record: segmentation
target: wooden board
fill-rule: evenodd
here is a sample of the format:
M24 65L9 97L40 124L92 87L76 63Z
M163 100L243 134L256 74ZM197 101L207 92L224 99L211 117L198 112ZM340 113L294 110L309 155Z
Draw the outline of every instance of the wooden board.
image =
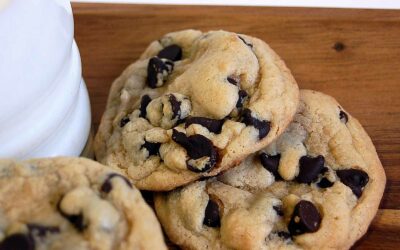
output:
M157 39L165 33L179 29L192 28L204 30L223 29L255 36L267 41L270 45L286 62L301 87L315 89L334 96L346 109L362 123L374 142L388 178L386 190L379 213L367 234L356 244L355 249L400 249L400 62L400 11L390 10L355 10L333 9L244 7L171 6L88 4L73 4L75 19L75 35L83 61L83 74L89 89L93 113L94 126L97 126L104 108L110 85L128 64L135 60L150 42Z

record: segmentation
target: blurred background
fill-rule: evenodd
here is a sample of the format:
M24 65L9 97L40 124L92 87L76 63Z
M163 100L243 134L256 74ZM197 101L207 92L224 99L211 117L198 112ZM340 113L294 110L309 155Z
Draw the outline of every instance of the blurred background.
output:
M254 0L250 1L242 0L191 0L187 1L183 0L71 0L74 2L89 2L94 3L98 2L111 3L127 3L150 4L185 4L208 5L236 5L259 6L280 6L303 7L325 7L348 8L363 8L400 9L400 1L394 0L355 0L351 1L345 0L333 0L329 1L313 0L282 0L278 1L270 0Z

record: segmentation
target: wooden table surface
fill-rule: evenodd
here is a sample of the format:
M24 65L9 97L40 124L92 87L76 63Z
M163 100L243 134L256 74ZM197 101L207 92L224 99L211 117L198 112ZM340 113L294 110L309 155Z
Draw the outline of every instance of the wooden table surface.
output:
M79 4L74 3L73 7L75 22L75 37L81 52L83 64L83 74L89 89L93 113L94 127L97 127L104 108L110 85L126 66L135 60L150 42L171 31L189 28L205 30L223 29L255 36L265 40L286 62L301 88L310 88L332 95L354 116L358 118L372 138L385 169L388 180L380 211L372 224L368 233L355 245L353 249L400 249L400 243L400 11L392 10L361 10L296 8L184 6Z

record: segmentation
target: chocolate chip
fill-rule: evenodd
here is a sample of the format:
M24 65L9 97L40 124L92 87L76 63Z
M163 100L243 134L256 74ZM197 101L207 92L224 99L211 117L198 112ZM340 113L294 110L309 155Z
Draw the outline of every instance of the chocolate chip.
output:
M184 147L188 152L189 157L193 159L198 159L204 156L210 156L210 151L213 151L214 148L211 141L202 135L196 134L197 135L192 135L188 137L183 133L179 132L178 131L174 129L173 132L172 139L177 143Z
M246 125L255 127L259 132L259 139L261 139L265 137L269 133L270 127L270 122L265 120L260 120L255 117L252 116L252 113L250 109L244 109L242 115L242 123L246 124Z
M177 61L182 59L182 51L181 47L175 44L168 46L163 49L159 52L157 56L160 58L164 58L168 59L172 61Z
M141 144L141 148L145 148L149 153L149 156L154 155L158 155L159 153L159 149L161 145L161 143L156 143L145 141L145 142L142 146Z
M45 237L47 234L51 234L60 233L60 231L59 227L55 226L45 226L37 224L27 224L28 229L32 235L41 237Z
M147 83L150 88L154 88L161 87L165 81L167 76L172 72L173 68L173 62L166 59L161 59L156 57L152 57L149 61L147 69Z
M71 215L64 212L61 208L61 203L62 199L61 198L59 202L57 205L57 209L63 217L67 219L78 231L83 231L87 226L84 221L83 214L81 213L77 214L73 214Z
M321 217L318 210L314 205L314 204L310 202L305 200L301 200L295 207L295 208L288 226L289 231L291 235L299 235L304 233L315 232L319 229L321 221Z
M284 231L281 231L277 232L277 235L281 238L285 239L286 240L291 238L291 237L290 233Z
M185 124L185 128L189 127L192 124L198 124L206 128L211 132L218 134L221 133L222 127L224 123L225 120L220 120L202 117L189 117L188 119L187 117Z
M282 180L282 179L279 173L278 168L279 168L280 154L279 154L272 156L268 155L265 153L261 153L259 156L261 164L262 164L264 168L274 175L275 179L278 180Z
M362 196L363 188L365 187L369 180L369 176L368 175L365 171L356 169L346 169L344 170L337 170L336 173L342 183L349 187L352 191L358 198Z
M238 76L232 75L230 76L228 76L227 79L228 82L236 86L237 86L240 81L240 78Z
M239 90L238 95L239 96L238 100L236 104L236 108L240 108L243 107L243 103L245 99L248 95L248 93L247 92L243 90Z
M0 250L34 250L35 248L35 244L34 240L30 235L26 235L21 233L16 233L18 234L13 234L6 237L0 244Z
M209 200L205 210L205 216L203 222L203 224L209 227L220 227L220 222L219 207L217 203L211 200Z
M112 187L111 182L107 179L102 185L100 189L103 193L109 193L112 189Z
M242 40L244 44L246 44L248 47L253 48L253 45L252 44L245 41L245 39L240 36L238 36L240 40Z
M130 122L130 120L128 116L127 116L125 117L124 117L120 120L120 124L119 124L121 128L125 126L126 124Z
M115 177L118 177L124 180L127 185L131 188L132 188L132 185L129 180L125 177L119 174L115 173L110 173L112 174L109 174L105 181L103 183L101 187L100 186L100 191L104 193L109 193L112 189L111 179Z
M195 172L203 172L208 171L214 167L216 163L217 159L217 152L212 143L209 139L203 136L198 134L187 137L184 133L179 132L173 128L172 140L182 146L187 152L189 158L194 159L198 159L202 157L209 157L208 163L201 169L196 168L188 164L188 169Z
M74 215L66 215L65 213L65 216L74 226L78 231L83 231L87 226L86 224L85 226L83 215L81 212L80 214Z
M139 117L146 118L147 113L146 109L148 105L151 101L151 97L150 99L149 95L143 95L141 99L140 106L140 113Z
M273 208L279 216L283 216L284 215L283 211L282 206L273 206Z
M306 156L304 156L300 158L299 167L299 173L297 177L296 176L296 181L300 183L310 183L317 180L318 176L322 171L324 166L325 161L323 156L320 155L316 157Z
M317 183L317 186L321 188L328 188L332 186L333 186L334 183L330 181L326 178L325 177L321 179L320 182Z
M344 111L340 110L339 117L342 123L346 124L348 121L348 116Z
M173 115L172 114L172 119L175 119L176 117L180 118L180 112L181 114L180 110L181 102L177 100L177 97L176 99L175 95L170 94L169 97L169 101L171 104Z

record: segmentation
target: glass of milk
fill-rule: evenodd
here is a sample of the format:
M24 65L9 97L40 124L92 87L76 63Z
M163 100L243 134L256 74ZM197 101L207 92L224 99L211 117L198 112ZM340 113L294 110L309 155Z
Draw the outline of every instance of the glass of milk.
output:
M0 157L9 157L21 159L40 157L63 156L77 156L88 153L87 144L90 144L91 117L90 106L87 89L82 77L81 62L78 48L73 37L74 32L72 11L68 0L0 0L0 146Z

